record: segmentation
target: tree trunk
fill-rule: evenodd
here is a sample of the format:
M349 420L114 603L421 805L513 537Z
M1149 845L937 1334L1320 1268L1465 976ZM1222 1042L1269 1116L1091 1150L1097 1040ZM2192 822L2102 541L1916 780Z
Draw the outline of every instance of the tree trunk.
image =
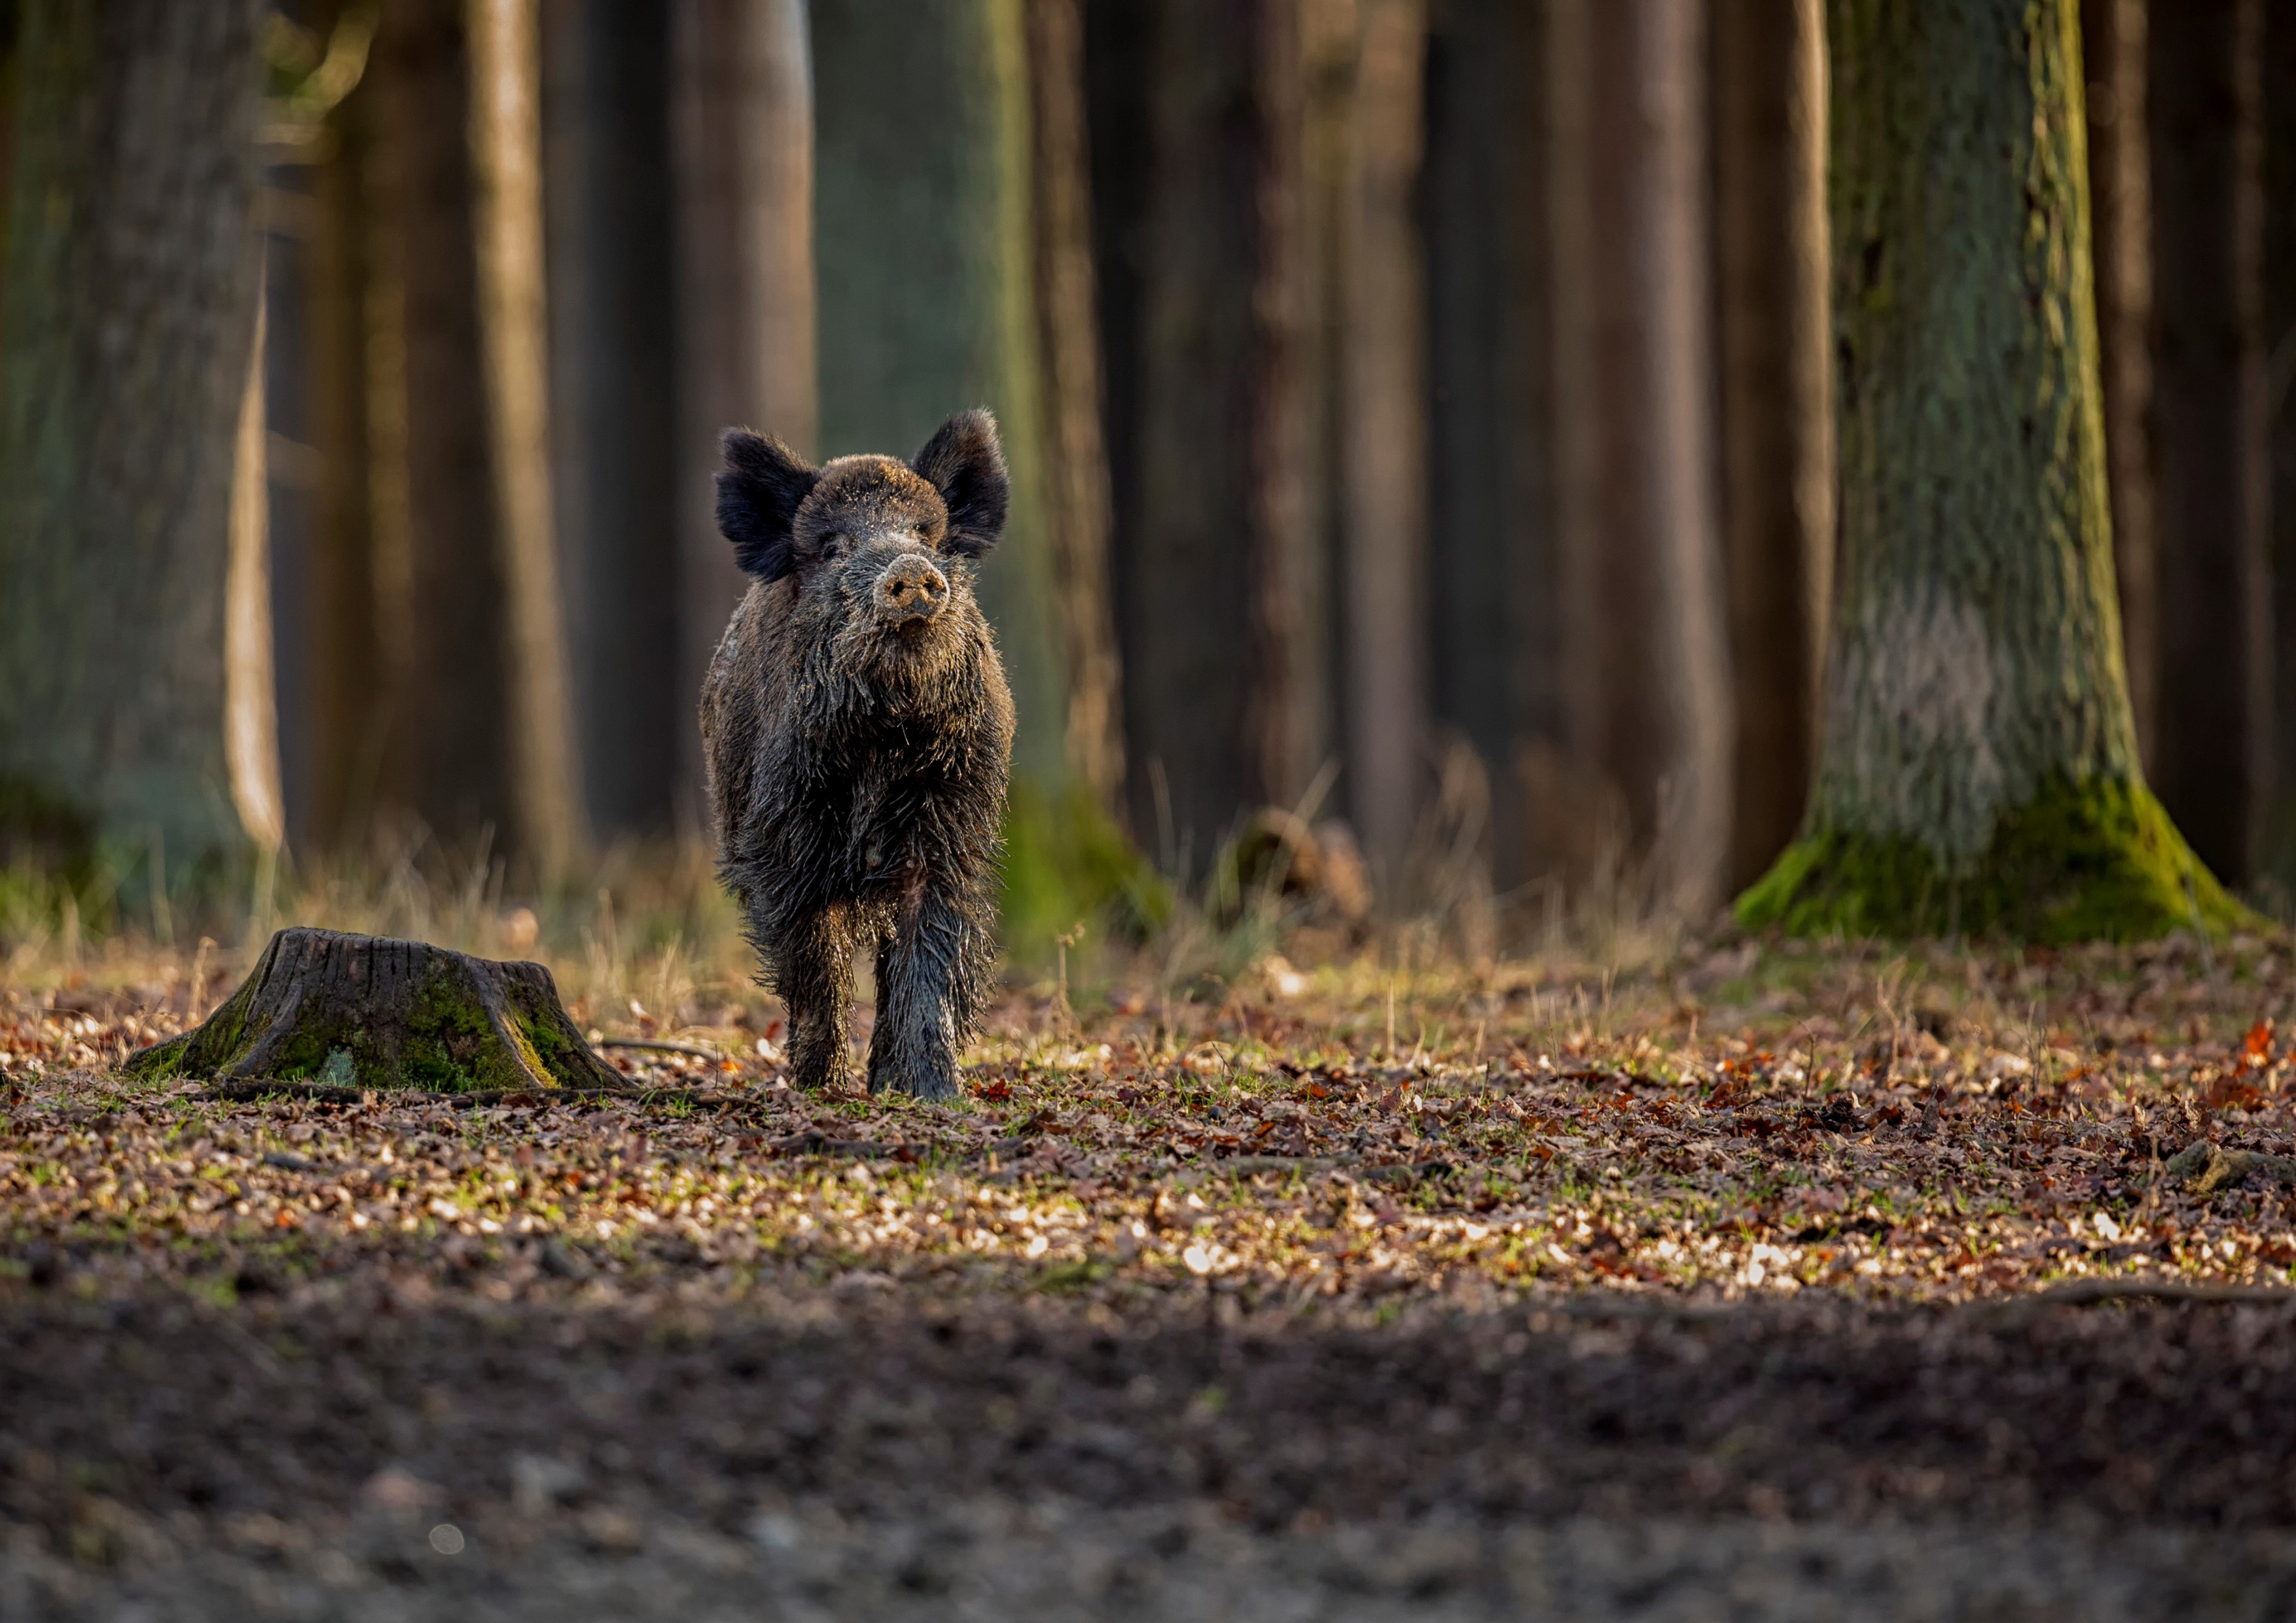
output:
M379 224L373 201L380 119L372 65L380 9L351 0L323 0L301 9L302 27L282 30L282 42L302 57L300 77L272 101L265 307L267 447L273 462L269 506L274 673L287 840L305 857L360 846L372 823L393 686L378 637L367 360Z
M1019 718L1013 754L1004 915L1008 940L1046 942L1103 898L1082 894L1092 876L1124 861L1101 837L1097 808L1076 797L1067 767L1067 702L1055 635L1031 216L1029 78L1021 0L931 0L893 8L865 0L824 0L812 8L817 94L816 225L823 450L913 455L955 409L986 405L997 415L1012 481L1012 506L1002 542L979 570L979 599L996 629Z
M1308 439L1311 428L1303 386L1311 243L1306 233L1305 161L1307 43L1301 0L1265 0L1252 14L1250 91L1256 117L1251 166L1253 340L1247 355L1247 533L1250 539L1249 689L1243 722L1248 787L1261 803L1293 807L1310 792L1321 762L1308 735L1318 730L1308 709L1325 682L1308 666L1317 640L1305 622L1328 598L1328 564L1308 526Z
M1030 0L1025 9L1031 92L1033 213L1038 340L1048 432L1047 508L1054 613L1067 701L1065 743L1069 767L1111 816L1120 816L1124 773L1120 679L1110 574L1111 494L1102 409L1103 385L1094 271L1091 175L1082 8L1079 0Z
M250 831L232 800L226 747L226 601L234 474L257 300L254 127L258 94L258 7L248 1L193 6L124 0L92 4L37 0L22 14L14 195L0 326L0 865L27 857L87 866L97 848L160 848L179 868L208 867L244 852Z
M1511 890L1535 875L1517 759L1527 750L1554 742L1558 727L1553 427L1549 414L1546 98L1525 93L1545 77L1544 11L1506 0L1439 5L1431 14L1427 83L1426 225L1431 429L1431 700L1436 718L1472 744L1492 791L1493 821L1487 852L1496 885Z
M1829 11L1832 195L1842 543L1822 756L1805 835L1738 904L1742 922L1852 935L1997 930L2033 939L2122 938L2234 917L2234 910L2143 785L2120 659L2098 390L2078 32L2072 0L1970 0L1915 11L1874 0L1835 0Z
M512 848L552 877L565 873L584 840L552 483L540 106L541 77L536 0L470 0L471 145L474 176L482 366L492 453L493 493L505 594L500 645L504 658Z
M1264 140L1255 94L1255 6L1183 3L1153 7L1134 72L1146 83L1146 193L1139 223L1137 484L1117 557L1134 827L1152 835L1164 867L1189 877L1202 872L1239 815L1259 797L1247 734L1249 674L1258 671L1251 643L1254 534L1250 530L1250 352L1259 334L1249 302L1259 276L1255 160Z
M540 963L487 961L423 944L295 927L276 932L245 982L201 1027L134 1055L127 1071L143 1077L185 1076L232 1083L306 1081L370 1088L414 1087L444 1092L617 1086L620 1078L594 1054L562 1007L551 972Z
M1118 816L1146 846L1157 840L1157 824L1139 814L1152 805L1161 772L1135 749L1143 707L1151 701L1138 688L1128 570L1138 546L1143 466L1144 366L1142 340L1150 243L1147 225L1153 171L1151 109L1154 12L1138 0L1083 0L1083 23L1095 327L1103 379L1103 435L1109 483L1109 588L1119 676L1117 745L1126 767Z
M1297 116L1297 13L1291 0L1232 4L1188 2L1152 7L1139 46L1145 58L1145 190L1138 217L1135 491L1119 513L1117 568L1134 828L1154 833L1166 865L1200 873L1249 807L1285 793L1297 758L1288 735L1290 651L1283 642L1300 600L1283 592L1300 565L1294 377L1297 140L1284 127Z
M1833 551L1831 354L1824 193L1824 36L1820 0L1721 0L1715 5L1711 83L1715 88L1723 545L1727 569L1736 723L1728 884L1733 893L1759 878L1800 830L1813 765Z
M2267 830L2267 869L2278 886L2283 917L2296 898L2296 11L2276 5L2267 9L2263 50L2264 182L2264 332L2267 364L2265 392L2270 459L2271 557L2274 580L2275 737L2275 802Z
M259 291L256 323L235 424L225 592L225 752L233 800L242 827L262 854L275 854L285 839L275 665L266 373L268 324Z
M2151 167L2147 136L2146 0L2080 0L2092 196L2092 233L2107 471L2125 665L2141 760L2149 773L2157 768L2160 667L2158 567L2152 438L2152 254L2151 236Z
M4 309L12 191L15 167L16 124L20 96L19 66L22 6L12 3L0 12L0 309Z
M2148 36L2155 314L2154 435L2160 500L2159 606L2161 724L2154 780L2163 806L2213 872L2234 888L2247 883L2259 843L2270 778L2271 591L2267 548L2268 480L2260 325L2261 268L2260 118L2261 0L2188 0L2161 11Z
M372 227L365 362L373 561L381 672L390 694L388 731L378 751L376 808L390 821L410 819L463 854L511 823L507 675L503 650L507 591L492 474L492 436L482 372L464 11L458 0L404 0L383 10L370 63L379 131L368 175Z
M1347 624L1347 794L1382 898L1391 908L1400 904L1429 760L1429 682L1426 634L1427 414L1423 289L1414 202L1420 166L1426 19L1423 0L1363 0L1358 9L1358 60L1352 134L1352 173L1343 223L1349 266L1344 365L1346 543L1343 561Z
M702 770L700 732L691 718L710 657L748 584L716 525L714 481L718 437L727 426L753 425L809 455L817 447L814 213L814 100L807 12L803 0L679 0L672 14L678 316L677 675L680 828L701 830Z
M677 570L664 564L677 553L678 445L674 224L670 147L670 20L666 10L594 0L549 0L542 11L545 176L555 498L586 819L602 835L657 835L670 829L683 735L690 730L695 693L680 687Z
M1292 330L1300 512L1289 537L1292 602L1289 643L1280 652L1287 750L1271 801L1326 817L1346 810L1344 789L1337 783L1345 752L1340 650L1344 643L1341 585L1347 417L1342 383L1347 357L1349 262L1346 227L1354 171L1352 138L1358 49L1355 0L1297 0L1300 86L1296 320ZM1303 798L1323 791L1314 806Z
M381 348L384 285L377 266L384 225L379 215L381 94L370 37L367 74L326 116L324 155L311 168L312 228L303 265L306 430L315 471L300 594L283 600L282 630L297 646L281 663L303 671L305 690L297 700L304 717L303 770L289 791L292 838L308 853L362 845L374 816L398 673L384 658L377 555L386 530L375 501L395 473L403 496L404 446L381 444L373 434L377 379L369 364ZM397 299L390 300L391 354L404 356ZM404 508L396 534L404 557Z
M1581 798L1616 805L1628 861L1645 873L1650 902L1662 910L1696 916L1716 901L1728 854L1732 742L1723 583L1715 503L1703 144L1702 8L1693 0L1558 0L1554 70L1558 105L1558 287L1557 422L1562 425L1567 704Z

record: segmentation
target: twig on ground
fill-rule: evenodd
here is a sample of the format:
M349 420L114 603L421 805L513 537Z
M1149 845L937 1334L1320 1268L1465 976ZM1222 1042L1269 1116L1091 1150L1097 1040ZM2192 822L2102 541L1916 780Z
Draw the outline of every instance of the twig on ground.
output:
M603 1037L593 1045L603 1049L627 1049L678 1054L716 1061L725 1059L725 1055L716 1049L701 1045L666 1039Z
M2197 1140L2161 1166L2159 1173L2188 1187L2191 1193L2206 1196L2237 1184L2252 1176L2261 1180L2296 1186L2296 1158L2248 1151L2223 1149L2210 1140Z

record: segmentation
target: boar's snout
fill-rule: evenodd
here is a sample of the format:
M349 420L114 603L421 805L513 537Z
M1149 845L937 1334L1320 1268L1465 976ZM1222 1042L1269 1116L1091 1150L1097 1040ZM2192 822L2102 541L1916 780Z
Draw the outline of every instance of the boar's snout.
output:
M897 559L879 576L874 591L876 611L881 620L897 626L935 618L947 602L949 586L947 577L930 559L912 553Z

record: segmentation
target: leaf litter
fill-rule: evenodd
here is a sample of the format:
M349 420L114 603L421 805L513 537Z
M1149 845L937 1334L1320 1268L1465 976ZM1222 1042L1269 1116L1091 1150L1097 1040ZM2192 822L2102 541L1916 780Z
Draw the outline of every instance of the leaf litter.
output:
M1993 1512L2069 1503L2218 1527L2296 1526L2283 1458L2296 1421L2278 1398L2296 1257L2290 961L2284 942L2023 954L1724 946L1622 976L1574 964L1405 976L1373 966L1250 975L1179 1004L1118 987L1096 1011L1016 992L968 1057L966 1097L952 1104L791 1091L772 1044L676 1021L603 1024L666 1045L610 1050L633 1091L614 1099L222 1098L195 1083L127 1086L109 1067L184 1023L164 999L0 1004L0 1301L18 1328L6 1363L60 1401L0 1428L9 1511L68 1549L83 1514L34 1485L71 1458L119 1479L103 1502L155 1515L185 1494L117 1462L101 1425L68 1417L74 1384L145 1391L91 1335L234 1392L292 1385L308 1357L226 1357L232 1326L266 1344L333 1340L412 1387L368 1409L422 1416L441 1479L464 1474L430 1394L500 1388L447 1338L393 1339L388 1323L453 1323L535 1354L548 1373L504 1426L541 1461L570 1403L601 1436L624 1424L572 1390L609 1345L641 1388L683 1356L704 1388L748 1365L838 1385L840 1414L890 1412L920 1446L1032 1480L1027 1438L1098 1437L1125 1488L1070 1461L1046 1480L1089 1497L1210 1496L1256 1525L1294 1526L1446 1504L1482 1514L1554 1516L1585 1493L1613 1512L1814 1516ZM705 1438L693 1480L722 1484L714 1507L657 1480L655 1507L732 1526L768 1493L824 1496L862 1515L889 1489L849 1439L809 1484L771 1448L745 1471ZM395 1455L371 1437L304 1458L348 1516ZM209 1497L292 1517L296 1498L242 1460ZM464 1520L547 1521L535 1464ZM644 1509L609 1539L596 1503L565 1511L596 1549L643 1539ZM1354 1460L1349 1475L1280 1465L1304 1454ZM2042 1360L2038 1381L2002 1374L2005 1348ZM931 1368L921 1399L890 1372ZM790 1414L758 1421L788 1443Z

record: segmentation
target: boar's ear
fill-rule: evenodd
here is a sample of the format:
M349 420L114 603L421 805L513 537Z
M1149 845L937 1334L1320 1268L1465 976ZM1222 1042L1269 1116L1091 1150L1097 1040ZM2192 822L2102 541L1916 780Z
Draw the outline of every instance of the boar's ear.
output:
M947 509L948 525L940 550L956 556L980 557L996 543L1005 521L1009 499L1009 479L993 416L987 410L976 409L957 414L947 422L911 463L914 471L938 488Z
M721 532L734 546L737 564L746 572L766 581L779 579L793 570L792 522L798 509L819 476L779 441L734 428L726 431L721 441L725 464L717 476L717 519Z

